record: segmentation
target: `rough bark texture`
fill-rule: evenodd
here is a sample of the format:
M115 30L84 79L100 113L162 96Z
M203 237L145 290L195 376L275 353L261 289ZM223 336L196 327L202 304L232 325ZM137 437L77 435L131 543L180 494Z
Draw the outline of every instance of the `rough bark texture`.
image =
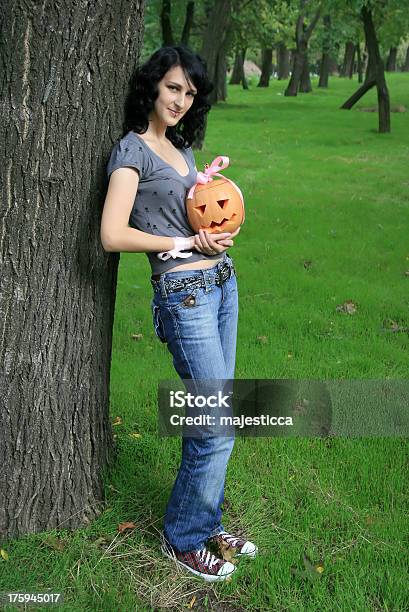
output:
M258 85L258 87L268 87L270 78L272 71L272 60L273 48L262 48L262 62L261 73Z
M389 51L389 52L386 64L386 71L391 72L396 72L397 51L398 51L397 47L391 47Z
M125 92L142 43L143 3L139 1L120 3L80 3L70 0L61 5L45 0L41 6L35 1L7 2L1 4L3 76L2 81L2 105L1 144L4 162L1 167L4 196L2 200L0 246L2 272L0 282L0 457L2 476L0 483L0 539L60 527L70 529L87 524L102 511L104 471L114 454L109 413L109 388L112 334L118 255L104 253L99 236L100 221L106 186L105 176L108 153L121 132L122 116L121 92Z
M162 36L163 46L168 46L174 45L174 40L172 31L171 18L171 0L162 0L161 16L161 20Z
M277 72L277 76L278 80L286 80L289 78L290 70L290 51L283 42L279 42L276 48L277 58L277 66L278 64Z
M301 0L300 4L301 8L300 13L297 19L295 39L296 41L296 48L294 52L294 57L291 77L287 88L284 94L286 96L296 96L298 91L308 92L311 91L311 85L309 82L309 73L307 80L308 64L308 42L313 31L318 21L320 14L320 9L317 10L308 27L305 24L306 11L309 0Z
M190 35L194 20L194 12L195 4L194 0L192 0L187 3L185 16L185 20L181 38L181 43L188 46L189 45Z
M379 131L380 133L390 132L390 107L389 94L385 78L384 69L384 65L380 53L379 46L374 25L371 10L365 6L361 10L361 15L364 26L365 36L368 53L368 64L365 82L342 106L343 109L349 109L370 89L376 84L377 89L378 103Z

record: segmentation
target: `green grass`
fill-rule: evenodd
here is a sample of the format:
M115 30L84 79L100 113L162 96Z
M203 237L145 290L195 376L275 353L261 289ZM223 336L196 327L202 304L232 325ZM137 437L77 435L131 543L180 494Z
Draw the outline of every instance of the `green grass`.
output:
M10 560L1 562L0 590L56 588L65 592L65 611L184 609L196 594L194 609L233 610L356 611L409 609L407 556L408 548L407 440L403 438L237 439L228 468L224 525L229 531L241 530L259 545L260 555L254 562L243 560L233 581L210 587L176 570L160 555L158 533L180 458L180 439L158 439L156 432L156 393L158 380L175 378L170 355L154 334L150 311L151 292L147 259L143 255L122 254L118 282L111 381L111 415L122 417L122 424L115 427L118 457L106 481L107 508L91 526L73 533L55 532L64 550L55 550L49 534L32 535L4 544ZM231 167L224 173L239 184L246 198L246 221L231 251L238 271L240 306L236 378L353 379L403 379L407 376L409 340L406 331L391 331L394 322L403 329L409 327L408 269L409 183L409 113L392 114L392 134L377 134L377 114L338 108L358 84L334 77L327 91L314 88L314 93L286 99L282 94L286 83L272 82L269 89L230 87L228 101L211 110L205 148L196 154L198 168L221 153L230 157ZM409 106L409 74L388 75L392 104ZM133 521L137 528L123 536L116 535L119 522ZM356 304L356 314L348 315L335 310L348 299ZM304 556L325 569L320 575L305 569ZM374 91L359 103L366 108L377 103ZM139 342L130 338L132 333L144 334Z

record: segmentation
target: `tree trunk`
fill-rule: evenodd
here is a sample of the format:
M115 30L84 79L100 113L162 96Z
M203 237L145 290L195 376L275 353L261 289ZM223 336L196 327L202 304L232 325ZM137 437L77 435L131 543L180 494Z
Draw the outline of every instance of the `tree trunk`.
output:
M161 22L162 36L163 46L170 46L174 45L174 40L172 31L171 20L171 0L162 0L161 17Z
M278 69L277 70L277 76L278 80L286 80L289 78L290 68L290 51L283 42L279 42L276 48L277 60Z
M210 14L204 36L202 46L200 53L207 63L207 70L210 80L216 84L218 76L220 82L220 74L217 75L218 68L221 69L226 65L225 61L218 57L220 53L225 54L226 39L227 31L230 30L231 14L231 0L215 0L212 12ZM210 97L212 104L217 103L218 99L218 91L220 88L215 87Z
M330 76L339 74L338 65L335 57L331 54L330 53L329 60L329 72Z
M109 151L121 130L122 103L117 92L125 92L142 44L143 0L128 3L122 13L111 3L82 3L66 0L63 13L50 2L46 10L39 10L35 2L5 3L1 10L3 44L8 56L3 58L2 105L7 121L2 122L0 143L3 151L2 182L5 188L0 245L2 263L0 315L0 459L3 476L0 480L0 540L60 527L72 529L89 524L103 510L103 474L115 455L109 413L109 386L118 255L105 253L100 242L100 217L106 186L105 171ZM112 31L121 32L121 37L112 37Z
M345 77L352 78L353 74L353 70L355 53L355 44L351 41L347 41L345 48L344 59L340 74L341 77Z
M262 62L261 73L258 85L258 87L268 87L270 78L272 71L272 60L273 50L270 46L270 48L262 48Z
M244 90L248 90L248 82L246 77L244 65L247 48L243 48L242 51L243 64L242 75L242 86Z
M367 6L363 6L361 10L361 16L363 21L367 48L368 50L368 65L365 83L362 86L351 98L347 100L341 108L345 109L349 109L372 87L376 84L378 99L379 127L379 133L390 132L390 107L389 94L385 78L383 61L380 54L379 47L371 11Z
M402 67L402 71L405 72L409 72L409 46L406 51L406 54L405 61Z
M358 82L361 83L363 82L363 64L361 55L360 42L358 41L356 45L357 53L357 64L358 78Z
M181 38L181 44L188 46L189 45L190 35L194 20L194 12L195 4L194 0L189 0L186 7L185 20Z
M329 54L324 52L321 59L320 70L319 80L318 87L321 88L328 88L329 74L329 69L330 61Z
M232 41L232 29L229 25L228 30L224 34L220 48L217 56L216 71L215 81L216 87L217 101L225 101L227 98L227 54Z
M297 19L295 39L296 39L296 46L291 77L287 88L284 93L285 96L296 96L299 89L306 92L311 91L311 84L308 85L309 75L307 80L308 64L308 41L318 21L320 14L320 9L317 10L308 27L306 26L304 21L306 16L305 9L306 11L307 0L301 0L301 8L300 13ZM303 82L301 83L302 78Z
M229 84L234 85L238 85L242 82L243 74L243 67L244 59L242 51L238 46L235 53L235 59L233 68Z
M207 72L210 79L214 83L214 88L209 97L211 104L215 104L220 100L225 100L227 96L226 78L227 66L226 55L232 39L231 16L231 0L215 0L213 8L209 15L206 29L204 36L200 54L207 64ZM206 117L202 130L197 133L192 148L200 150L202 149L207 123Z
M308 93L312 91L312 87L310 78L309 65L309 58L307 52L304 57L304 61L301 76L299 83L299 93Z
M324 34L322 48L322 55L320 65L320 73L318 87L323 88L328 88L330 64L331 35L331 22L330 15L324 15L323 19L324 29Z
M397 52L398 51L397 47L391 47L389 51L389 52L386 64L386 71L389 72L396 72L396 68Z

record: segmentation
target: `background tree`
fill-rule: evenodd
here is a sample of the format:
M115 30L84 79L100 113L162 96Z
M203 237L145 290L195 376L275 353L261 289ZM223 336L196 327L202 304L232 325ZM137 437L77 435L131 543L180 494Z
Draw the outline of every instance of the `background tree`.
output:
M122 91L124 96L142 44L143 1L127 2L127 10L119 11L111 2L83 3L66 0L63 13L48 1L40 11L35 1L4 2L1 7L3 75L1 88L3 117L0 142L3 150L2 179L5 190L2 213L1 250L2 266L0 308L1 363L0 392L1 401L0 458L2 467L0 517L0 536L11 537L61 526L71 529L88 523L101 512L103 472L114 452L109 413L109 389L112 335L118 255L104 253L98 235L106 181L107 154L122 130Z
M298 91L306 93L312 90L309 74L308 43L310 38L320 16L321 5L316 3L311 0L300 0L299 5L299 12L295 29L295 43L296 45L293 56L292 72L290 80L284 95L287 96L296 96Z

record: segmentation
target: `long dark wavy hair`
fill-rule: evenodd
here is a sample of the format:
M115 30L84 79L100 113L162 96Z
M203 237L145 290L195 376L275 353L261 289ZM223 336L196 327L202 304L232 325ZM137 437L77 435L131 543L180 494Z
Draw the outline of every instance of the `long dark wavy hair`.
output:
M153 110L155 101L158 96L158 83L170 69L176 66L181 66L187 80L193 83L197 91L192 105L188 111L175 126L168 127L166 131L166 137L178 148L191 146L197 133L204 127L205 117L211 107L208 96L213 89L213 85L208 78L205 60L185 45L165 46L155 51L145 63L137 67L131 77L125 103L125 117L123 125L123 136L132 130L139 134L145 133L148 127L148 115Z

